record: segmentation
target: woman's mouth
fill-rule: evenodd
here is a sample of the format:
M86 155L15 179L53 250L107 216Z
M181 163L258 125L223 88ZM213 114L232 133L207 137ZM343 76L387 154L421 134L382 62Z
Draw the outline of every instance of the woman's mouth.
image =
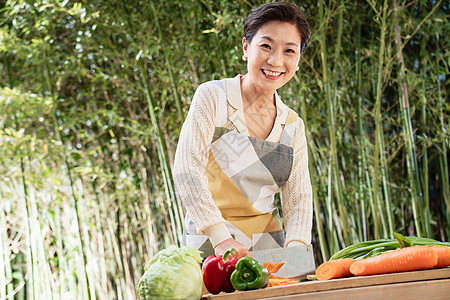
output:
M277 72L269 70L263 69L261 69L261 70L265 77L272 79L276 79L280 77L280 76L285 73L283 72Z

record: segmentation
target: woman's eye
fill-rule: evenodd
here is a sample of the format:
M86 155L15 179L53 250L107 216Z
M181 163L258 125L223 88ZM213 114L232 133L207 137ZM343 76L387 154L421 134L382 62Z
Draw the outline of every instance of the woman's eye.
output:
M293 53L294 53L296 52L292 49L287 49L286 52Z
M261 47L265 48L270 49L270 45L266 44L262 44Z

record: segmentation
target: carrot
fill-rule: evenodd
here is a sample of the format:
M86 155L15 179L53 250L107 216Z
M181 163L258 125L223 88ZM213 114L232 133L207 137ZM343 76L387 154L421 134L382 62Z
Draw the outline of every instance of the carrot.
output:
M450 247L446 246L431 246L431 247L436 253L438 257L438 263L433 267L436 268L441 268L445 267L450 266Z
M349 270L350 267L356 260L352 258L347 258L343 259L340 259L328 261L322 264L318 267L316 271L316 275L317 279L321 281L326 280L345 277L352 276Z
M269 276L269 283L268 287L279 286L285 285L298 283L298 281L287 278L279 277L278 277L271 274Z
M273 275L273 273L275 273L285 264L283 263L277 263L267 262L262 265L268 270L269 274L269 282L268 287L279 286L291 284L298 283L298 281L287 278L282 277Z
M269 273L274 273L278 272L278 270L285 264L283 263L277 263L267 262L262 265L267 269Z
M370 275L392 273L418 270L429 269L434 267L438 263L438 258L435 251L431 247L425 246L412 246L410 247L402 248L381 254L377 256L359 260L354 263L350 266L350 272L353 274L358 276L363 275Z

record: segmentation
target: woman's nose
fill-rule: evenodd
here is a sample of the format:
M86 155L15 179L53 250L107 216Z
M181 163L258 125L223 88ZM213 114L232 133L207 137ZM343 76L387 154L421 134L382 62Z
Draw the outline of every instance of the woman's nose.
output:
M275 67L281 66L282 64L283 59L282 58L282 54L277 51L273 52L272 52L267 61L269 64Z

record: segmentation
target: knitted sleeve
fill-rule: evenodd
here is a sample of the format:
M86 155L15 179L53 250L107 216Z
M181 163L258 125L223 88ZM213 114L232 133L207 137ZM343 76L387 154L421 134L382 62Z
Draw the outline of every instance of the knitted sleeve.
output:
M308 166L308 160L307 145L304 124L300 117L298 118L297 125L293 139L294 158L292 170L289 178L287 182L282 188L282 204L284 224L286 235L286 239L285 246L291 246L301 244L311 244L312 219L313 215L312 194L312 190Z
M208 181L205 169L209 156L209 149L213 136L215 127L216 111L218 99L217 87L213 84L209 83L204 83L198 87L194 95L188 114L182 127L175 155L173 173L174 183L177 195L179 198L197 229L198 234L204 234L205 229L209 229L207 236L212 232L211 228L216 228L214 238L210 237L213 245L231 236L225 226L224 220L219 209L214 203L212 196L208 188Z

